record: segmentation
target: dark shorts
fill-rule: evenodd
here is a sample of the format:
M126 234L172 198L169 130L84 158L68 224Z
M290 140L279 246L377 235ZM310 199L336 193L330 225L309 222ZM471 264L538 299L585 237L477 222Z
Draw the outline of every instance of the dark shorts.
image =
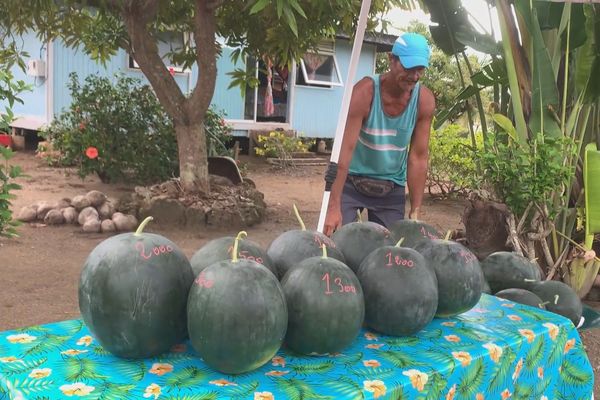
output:
M382 197L370 197L359 193L348 179L344 186L341 201L342 224L347 224L357 220L357 210L368 209L368 220L382 225L388 227L393 221L404 219L405 207L405 187L396 184L391 192Z

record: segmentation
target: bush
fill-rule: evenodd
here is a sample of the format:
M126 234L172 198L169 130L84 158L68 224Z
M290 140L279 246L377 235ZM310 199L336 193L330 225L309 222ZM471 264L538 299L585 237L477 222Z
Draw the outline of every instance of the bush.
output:
M103 182L128 181L147 184L162 181L178 175L178 152L173 123L160 104L151 88L146 85L142 85L140 80L117 74L115 83L106 77L88 76L81 85L76 74L71 73L69 87L73 101L69 109L56 118L43 134L50 142L52 151L47 161L63 166L74 166L78 168L78 174L83 177L96 172ZM227 147L231 128L225 124L222 113L208 110L205 119L208 155L231 155Z
M8 161L14 154L11 150L0 145L0 236L11 237L17 236L15 228L19 225L19 222L12 219L12 213L10 209L11 204L10 200L15 198L14 194L10 193L14 190L21 189L21 186L14 182L14 179L22 175L21 168L17 166L9 166Z
M432 130L430 139L429 164L427 183L429 194L436 195L467 194L474 186L477 174L471 140L467 133L458 125L452 124L436 130ZM479 133L476 137L477 146L481 147L482 137Z
M303 152L307 152L310 147L314 144L314 140L305 142L301 138L288 136L282 131L272 131L267 135L262 135L258 137L259 146L255 150L256 154L267 157L275 157L284 160L291 159L293 154L294 153Z

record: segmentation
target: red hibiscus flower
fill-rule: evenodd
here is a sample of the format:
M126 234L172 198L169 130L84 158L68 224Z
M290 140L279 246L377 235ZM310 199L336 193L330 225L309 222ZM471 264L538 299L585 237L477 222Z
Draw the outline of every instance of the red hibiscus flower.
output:
M94 159L98 157L98 149L95 147L91 146L87 148L85 152L86 156L90 159Z

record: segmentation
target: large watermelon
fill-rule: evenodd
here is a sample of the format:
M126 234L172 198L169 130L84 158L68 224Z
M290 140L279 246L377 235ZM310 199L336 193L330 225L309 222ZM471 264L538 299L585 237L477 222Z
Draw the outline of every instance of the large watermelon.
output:
M323 256L312 257L301 261L298 265L291 268L282 279L281 284L286 297L286 301L288 309L288 325L285 342L290 349L302 354L320 354L340 352L351 344L361 329L364 318L364 304L363 293L359 282L352 270L341 261L327 257L326 247L323 245Z
M481 267L485 277L493 293L510 288L516 288L527 289L529 281L539 281L541 278L541 272L537 265L526 258L513 252L500 251L491 254L481 261Z
M174 345L182 341L186 335L186 309L188 293L194 278L190 264L183 252L172 242L163 236L143 232L144 227L152 218L148 217L140 225L135 233L123 233L104 240L92 250L85 263L80 277L79 288L79 306L84 322L103 347L115 355L127 358L143 358L152 357L167 351Z
M231 254L236 237L227 236L215 239L208 242L195 252L190 261L195 277L207 267L219 261L227 260L231 259ZM254 242L244 238L239 238L238 247L238 258L252 260L262 264L269 269L272 273L277 274L277 270L267 253L259 245ZM240 233L245 235L245 232Z
M340 228L332 235L332 239L335 243L339 251L343 254L346 264L355 272L357 271L364 258L371 252L379 247L393 245L394 243L389 230L382 225L369 221L363 222L360 218L360 213L358 222L354 222L344 225Z
M394 240L398 241L403 238L402 246L405 247L415 248L421 241L424 241L442 238L442 235L432 226L422 221L407 219L394 221L389 227L390 231Z
M448 317L460 314L469 310L476 305L480 298L484 285L484 276L476 256L465 247L456 242L440 239L435 239L429 242L422 242L416 246L416 250L421 252L430 267L434 269L438 284L438 306L435 316Z
M326 245L328 254L332 258L345 262L344 256L337 248L336 244L327 236L317 231L307 230L301 218L295 205L294 206L294 211L302 229L286 231L273 240L268 249L267 253L276 266L280 280L290 268L307 258L322 255L322 245Z
M579 297L575 291L571 287L564 283L559 281L550 280L550 281L529 282L527 289L535 294L542 300L547 310L563 316L570 319L576 327L580 322L583 311L583 306Z
M231 260L221 261L206 268L197 276L189 293L188 308L188 325L189 335L192 345L207 365L222 373L237 374L248 372L260 367L271 359L281 346L285 335L288 319L285 298L278 280L265 266L249 259L238 259L237 241L236 239Z
M495 295L495 296L516 302L517 303L531 306L537 308L546 309L544 302L541 298L532 292L525 289L515 288L510 288L499 291Z
M438 306L438 288L436 276L432 269L427 265L424 257L413 249L396 246L382 246L369 254L363 261L358 270L357 275L363 289L365 300L365 323L373 329L388 335L408 336L418 332L432 320Z

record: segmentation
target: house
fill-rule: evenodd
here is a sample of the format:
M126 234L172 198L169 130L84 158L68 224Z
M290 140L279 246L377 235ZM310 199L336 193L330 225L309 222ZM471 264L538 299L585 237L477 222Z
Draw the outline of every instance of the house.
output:
M243 97L239 88L227 89L231 78L226 74L245 65L239 61L236 66L229 57L234 49L224 47L217 64L218 74L212 105L217 109L225 111L227 121L234 129L234 135L246 137L251 130L270 130L277 129L292 130L303 136L315 138L330 138L334 137L348 69L352 50L352 40L346 35L338 35L335 40L321 43L318 54L310 53L290 69L272 68L272 102L265 102L268 77L261 72L258 77L260 84L255 90L247 90ZM15 78L31 84L33 90L19 95L25 104L14 104L13 111L18 118L12 124L13 132L22 133L39 130L70 105L71 99L67 85L69 74L75 71L82 80L90 74L112 77L118 72L147 81L135 62L124 50L120 50L104 65L94 62L84 52L68 48L62 41L42 42L32 32L23 36L23 50L30 54L27 73L14 69ZM362 48L355 80L374 73L377 53L391 50L395 36L380 34L366 34ZM187 71L175 65L170 68L176 81L185 94L193 88L198 76L197 65ZM164 55L174 47L184 44L185 37L172 35L163 38L159 45L159 52ZM0 110L7 105L0 102ZM264 61L259 61L264 69Z

